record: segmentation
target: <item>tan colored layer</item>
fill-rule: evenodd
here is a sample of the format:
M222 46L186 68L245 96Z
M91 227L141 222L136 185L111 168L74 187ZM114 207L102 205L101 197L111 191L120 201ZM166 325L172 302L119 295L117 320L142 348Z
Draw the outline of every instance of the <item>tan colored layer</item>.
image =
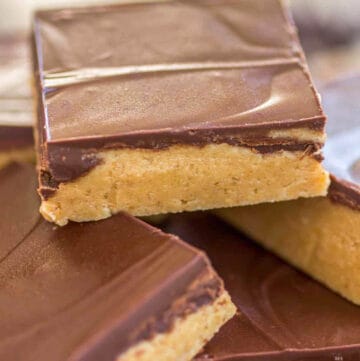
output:
M12 162L35 162L35 155L34 148L32 147L28 147L28 148L12 150L8 151L1 151L0 154L0 169L4 167L8 164Z
M240 229L266 247L318 280L322 282L330 288L360 306L360 212L339 204L334 203L327 198L304 199L274 204L268 204L217 211L219 215L231 224Z
M273 139L280 138L296 139L299 141L307 142L312 143L310 142L324 143L326 139L326 136L324 132L319 132L319 131L306 128L293 128L295 129L277 130L271 130L268 135L270 137L275 138Z
M102 219L122 210L137 216L143 216L175 212L217 208L316 196L325 194L329 183L328 176L319 162L306 154L299 152L280 152L264 155L243 147L231 146L226 144L216 145L212 144L201 148L192 146L175 146L167 150L153 150L137 149L113 150L100 153L103 163L95 168L86 175L73 182L61 184L55 195L41 204L41 212L45 218L60 225L65 225L69 219L77 222Z
M195 313L188 316L184 319L176 322L172 332L158 335L153 339L149 341L145 341L132 348L124 354L118 357L117 361L190 361L214 335L224 323L234 316L236 309L227 293L223 291L223 294L212 304L201 308Z

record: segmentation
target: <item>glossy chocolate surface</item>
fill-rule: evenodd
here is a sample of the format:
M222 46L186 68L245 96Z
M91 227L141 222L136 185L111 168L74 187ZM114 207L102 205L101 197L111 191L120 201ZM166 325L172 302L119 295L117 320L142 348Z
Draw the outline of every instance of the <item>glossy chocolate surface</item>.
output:
M215 217L205 213L188 214L171 216L164 227L167 232L173 233L206 252L215 268L224 281L225 285L240 313L227 323L205 348L203 353L197 357L197 361L358 361L360 356L360 308L350 303L300 272L289 266L279 259L256 245Z
M329 195L334 201L342 203L360 211L360 73L359 75L341 79L331 82L322 88L321 93L324 107L328 116L327 132L328 136L324 149L325 157L325 166L333 175Z
M18 165L14 164L0 171L0 201L2 209L0 220L1 241L0 246L0 359L5 360L70 361L114 361L118 355L139 341L149 339L156 334L171 330L175 320L193 312L203 305L211 303L223 288L220 280L212 270L204 254L187 245L175 237L166 234L128 215L120 214L108 220L84 224L71 224L62 228L55 227L41 218L38 212L39 201L35 191L36 183L35 170L29 165Z
M31 99L30 80L30 56L27 42L25 38L20 36L7 37L0 37L0 152L3 151L25 147L29 147L33 145L33 132L32 128L33 122L33 108Z
M40 136L43 169L57 182L71 181L96 165L96 153L99 149L120 148L139 148L162 149L177 144L201 146L211 143L224 143L250 147L260 152L295 150L317 152L321 146L312 140L300 140L287 136L272 137L271 131L298 128L312 129L321 132L325 118L305 66L302 52L292 22L279 0L196 0L127 4L92 8L39 12L34 20L35 72L38 78L38 92L42 95L39 106L39 123L44 131ZM68 155L72 152L79 154L70 161Z

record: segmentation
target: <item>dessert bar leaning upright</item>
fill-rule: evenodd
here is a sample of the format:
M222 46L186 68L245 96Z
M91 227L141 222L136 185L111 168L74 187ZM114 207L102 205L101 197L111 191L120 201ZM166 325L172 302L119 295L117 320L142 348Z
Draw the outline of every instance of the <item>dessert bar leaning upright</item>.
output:
M321 149L323 144L325 117L307 70L303 54L287 10L279 0L197 0L143 3L37 12L34 24L34 49L36 88L38 107L38 137L40 192L42 200L41 211L45 218L60 225L66 224L68 220L83 221L102 219L123 210L139 216L199 209L206 209L325 195L328 185L328 176L321 166Z
M333 81L324 87L322 91L324 106L329 116L328 129L328 139L325 150L326 167L332 174L328 197L323 197L271 204L258 205L250 207L223 210L219 211L220 216L287 260L308 273L348 299L360 305L360 141L360 97L360 75Z
M34 118L31 97L31 89L30 82L31 78L30 67L30 55L27 42L25 38L21 36L0 36L0 138L0 169L12 161L35 161L35 156L33 146L33 122Z
M360 353L360 308L352 304L305 275L286 264L276 257L255 244L220 220L205 214L192 213L171 216L163 228L168 232L173 233L207 253L213 265L223 279L226 287L239 311L204 348L203 352L193 360L200 361L358 361Z
M36 176L32 166L14 164L0 170L0 200L2 211L0 222L1 241L0 248L0 326L0 359L23 361L31 360L44 361L155 361L189 361L227 320L234 314L235 310L221 280L214 271L205 255L174 236L168 235L124 213L107 220L84 224L71 224L63 228L55 227L44 220L38 213L39 202L36 192Z

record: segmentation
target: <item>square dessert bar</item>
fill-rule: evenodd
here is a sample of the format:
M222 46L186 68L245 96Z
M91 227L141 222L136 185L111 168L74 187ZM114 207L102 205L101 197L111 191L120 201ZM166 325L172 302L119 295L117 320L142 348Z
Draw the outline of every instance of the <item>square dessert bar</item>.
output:
M0 169L12 161L35 161L35 153L33 147L33 128L34 118L31 98L30 75L30 54L27 43L25 38L21 36L0 36L0 138Z
M164 233L123 212L108 220L83 224L72 223L63 228L55 227L44 220L38 213L39 202L35 189L37 181L33 166L12 164L0 171L0 199L3 215L0 220L1 241L0 248L0 306L1 310L0 345L0 360L75 361L155 361L190 361L225 322L235 314L235 308L220 279L213 269L204 253L183 242L178 238Z
M157 2L37 12L34 24L34 54L38 104L39 191L42 199L41 212L45 218L60 225L66 224L68 220L83 221L102 219L123 210L138 216L268 202L321 195L325 195L328 185L328 175L321 166L321 150L324 140L325 117L309 75L293 24L280 0L198 0Z
M192 214L172 215L164 226L165 230L179 236L193 245L206 251L213 265L223 279L226 287L239 311L205 347L203 351L194 360L201 361L358 361L360 353L360 308L344 299L320 284L290 266L255 244L235 230L210 215L194 213Z
M285 259L353 302L360 305L360 145L360 105L359 101L360 87L360 75L334 81L322 88L322 96L325 109L329 117L328 128L328 139L325 149L326 168L332 173L328 196L269 204L258 205L240 208L220 210L218 214L233 225L249 235L267 248L272 250Z

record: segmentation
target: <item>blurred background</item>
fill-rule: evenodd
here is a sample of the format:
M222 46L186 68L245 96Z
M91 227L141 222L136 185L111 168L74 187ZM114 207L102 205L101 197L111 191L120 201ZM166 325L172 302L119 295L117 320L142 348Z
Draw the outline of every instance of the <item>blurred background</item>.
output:
M327 82L334 77L345 76L350 73L360 72L360 0L289 0L300 35L314 78L317 83ZM31 15L34 9L67 6L78 6L90 4L111 3L124 1L129 2L128 0L6 0L0 0L0 36L24 33L30 28L31 20Z

